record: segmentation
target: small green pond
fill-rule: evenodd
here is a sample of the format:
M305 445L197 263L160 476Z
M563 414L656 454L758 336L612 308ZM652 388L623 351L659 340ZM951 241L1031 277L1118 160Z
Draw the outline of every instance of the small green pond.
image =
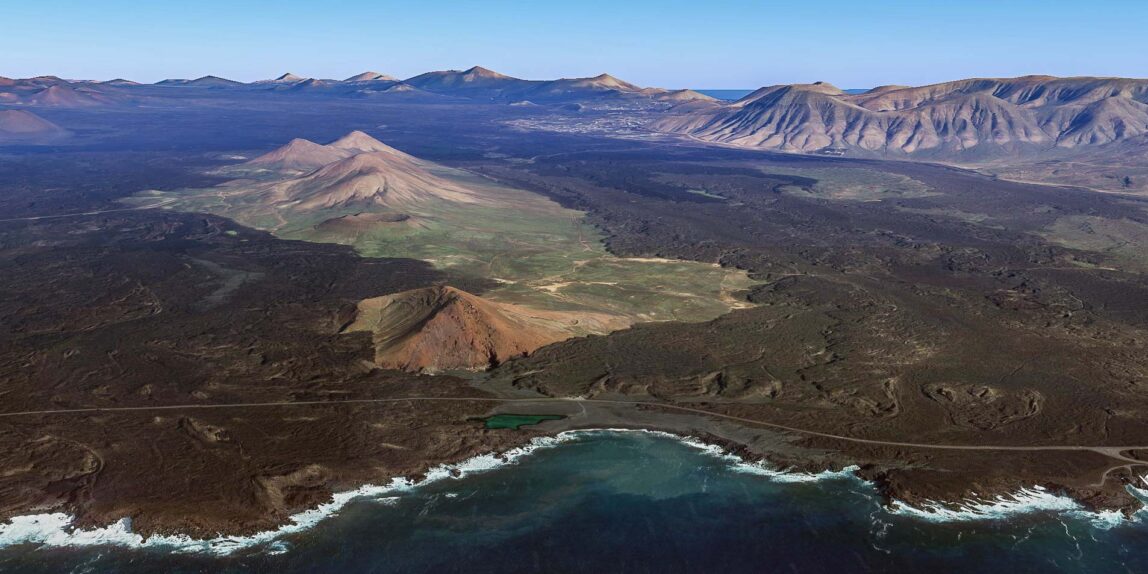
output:
M523 426L535 425L548 420L559 420L566 417L562 415L533 415L511 414L496 414L483 420L487 429L511 429L516 430Z

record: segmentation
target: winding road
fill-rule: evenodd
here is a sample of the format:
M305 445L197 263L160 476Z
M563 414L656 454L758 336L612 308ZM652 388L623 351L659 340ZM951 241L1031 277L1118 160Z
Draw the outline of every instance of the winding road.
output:
M283 407L303 406L392 403L423 401L459 401L501 403L558 403L595 404L630 406L647 406L723 419L795 433L861 444L922 449L975 451L1016 451L1025 452L1048 451L1089 451L1122 461L1126 464L1140 465L1148 463L1125 455L1123 451L1136 450L1148 450L1148 446L1029 445L1025 446L999 445L967 445L905 442L853 437L800 428L715 412L703 409L658 402L571 398L495 398L473 397L437 397L416 396L396 398L328 400L166 405L126 407L99 407L27 411L0 413L0 419L12 417L149 411Z
M0 223L10 222L29 221L96 215L107 213L134 211L153 209L168 206L178 201L178 198L170 198L161 201L155 204L141 206L111 209L64 214L45 215L6 219L0 219Z

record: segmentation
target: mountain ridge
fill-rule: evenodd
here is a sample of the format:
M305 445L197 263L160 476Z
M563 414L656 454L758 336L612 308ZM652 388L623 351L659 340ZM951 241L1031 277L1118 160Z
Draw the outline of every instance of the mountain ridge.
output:
M849 94L825 83L766 86L732 103L673 109L649 125L656 131L685 134L701 140L747 147L806 153L854 153L861 156L912 155L958 156L971 152L1016 153L1118 143L1148 134L1148 80L1117 78L1057 78L1046 76L1027 76L1016 78L976 78L916 87L882 86L860 94Z
M591 77L532 80L517 78L479 66L474 66L465 70L446 70L430 71L402 80L378 72L368 71L340 80L303 77L292 73L285 73L273 79L243 82L212 75L189 79L171 78L148 84L117 80L105 82L70 81L51 76L23 79L0 78L0 103L10 102L40 105L35 101L27 101L27 95L13 93L17 91L41 90L56 86L66 90L73 90L85 85L102 86L118 89L110 95L122 95L152 86L256 91L279 93L302 93L350 97L401 97L405 101L447 97L506 103L529 101L537 103L553 103L603 98L638 101L647 100L672 104L687 101L711 101L710 97L692 90L672 90L660 88L641 87L606 73Z

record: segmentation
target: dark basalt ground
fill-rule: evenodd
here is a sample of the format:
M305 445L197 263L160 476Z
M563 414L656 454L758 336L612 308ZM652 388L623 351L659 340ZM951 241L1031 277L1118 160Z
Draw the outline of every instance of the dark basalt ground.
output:
M404 374L374 370L370 337L337 334L360 299L446 281L480 293L484 286L445 276L421 261L362 259L343 246L284 241L213 216L140 210L0 223L0 389L5 413L61 409L313 401L405 395L484 396L461 381L442 376L427 384ZM508 437L492 436L467 418L486 414L490 405L463 402L228 409L191 409L0 417L0 512L6 515L62 510L77 513L84 524L102 524L130 515L139 531L173 530L202 534L269 529L291 513L323 501L331 491L422 472L426 466L503 446ZM51 181L63 190L93 189L85 198L66 202L71 209L102 209L106 200L144 186L185 185L187 179L154 172L142 180L134 176L135 163L92 154L83 159L35 157L3 168L28 173L26 181ZM59 200L51 189L6 179L5 200L35 208Z
M835 201L785 193L789 186L810 186L799 178L769 175L770 166L817 168L817 160L771 156L726 158L713 164L711 150L652 151L613 155L586 153L538 161L527 169L483 166L474 168L590 211L616 253L716 261L746 269L765 282L748 296L760 305L704 324L643 325L625 332L557 344L495 371L497 381L552 396L644 397L812 431L880 441L950 445L1140 445L1146 438L1144 382L1148 281L1104 253L1068 249L1048 242L1039 233L1061 216L1144 219L1143 204L1109 196L1002 182L950 169L912 164L871 164L871 168L907 175L927 185L934 195L872 202ZM874 463L864 474L882 480L891 496L910 500L947 499L1041 483L1067 490L1096 504L1136 504L1119 486L1128 468L1100 477L1119 462L1091 451L975 452L882 447L814 437L801 444L846 453L845 460ZM725 197L724 202L684 191L698 186ZM803 467L801 460L760 451L758 455ZM991 216L978 224L960 217L964 212Z
M151 410L0 417L0 515L66 510L92 525L131 515L140 531L239 532L266 528L338 490L520 443L536 433L586 426L637 426L697 434L746 454L805 469L857 463L893 497L914 501L998 493L1038 483L1065 489L1095 506L1133 506L1121 484L1131 462L1092 450L936 450L884 442L965 446L1146 446L1148 283L1134 266L1104 250L1069 249L1047 240L1047 227L1065 216L1144 222L1144 204L1122 197L1002 182L939 166L835 160L506 129L503 119L565 112L478 105L410 106L338 102L296 111L283 102L211 102L170 110L51 111L44 116L80 135L69 148L13 148L0 155L0 389L4 413L101 407L148 407L397 398L419 396L487 399L580 396L603 400L656 402L666 406L588 403L585 409L466 400ZM201 173L229 161L225 156L267 150L295 136L324 141L360 127L406 152L487 175L587 211L619 255L678 257L742 267L763 283L745 296L759 305L703 324L656 324L552 345L472 381L375 370L368 336L337 334L358 299L445 282L475 293L484 289L413 260L364 260L345 247L284 241L214 216L126 208L115 200L142 190L203 186L215 181ZM911 177L929 188L932 195L852 202L792 192L815 187L817 178L793 175L795 169L883 170ZM522 431L488 430L477 420L496 412L569 415ZM752 421L822 433L787 432Z

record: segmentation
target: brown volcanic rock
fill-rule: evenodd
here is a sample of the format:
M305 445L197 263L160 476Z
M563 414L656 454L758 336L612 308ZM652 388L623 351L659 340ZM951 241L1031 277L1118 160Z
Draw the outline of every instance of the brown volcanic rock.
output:
M1028 150L1036 153L1053 147L1066 148L1113 143L1148 132L1148 81L1113 78L1053 78L1042 75L1010 79L971 79L919 87L885 86L852 96L825 83L765 87L736 102L720 106L674 108L673 115L653 123L653 128L733 145L805 152L845 149L868 154L910 154L953 155L975 150L979 155L1006 156Z
M446 286L416 289L392 295L364 300L359 304L357 316L346 331L367 331L372 332L376 350L375 362L382 367L416 372L421 371L471 370L484 369L513 357L527 354L543 346L570 337L561 328L547 324L548 320L538 314L516 306L489 301L461 290Z

